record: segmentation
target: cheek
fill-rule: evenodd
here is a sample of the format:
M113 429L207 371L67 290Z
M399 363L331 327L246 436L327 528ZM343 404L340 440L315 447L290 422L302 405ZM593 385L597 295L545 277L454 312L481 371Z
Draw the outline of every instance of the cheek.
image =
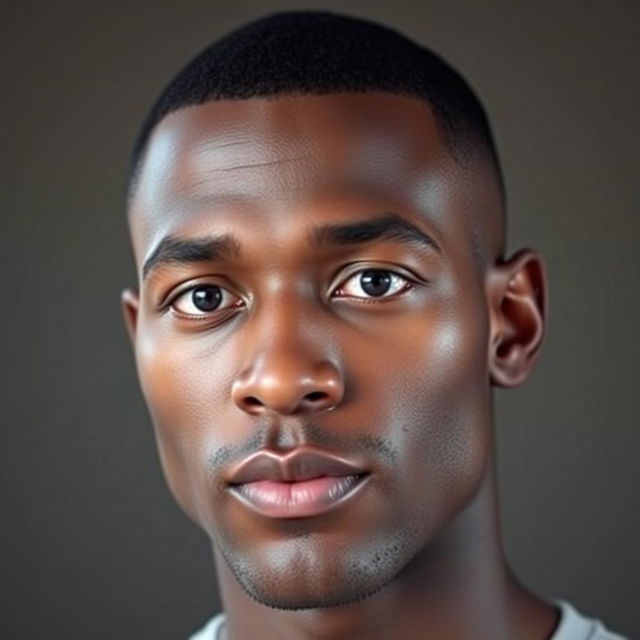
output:
M206 452L211 443L211 434L216 432L215 424L220 421L222 408L227 406L228 392L225 397L224 389L229 389L229 384L220 373L226 370L216 356L215 347L200 339L189 336L165 337L148 331L146 338L137 345L137 365L142 389L153 423L160 459L167 483L178 503L192 518L197 518L198 488L204 486L207 473Z
M413 459L413 464L407 465L407 469L414 469L418 478L410 478L408 482L424 482L432 499L431 504L423 503L430 513L447 513L447 517L462 507L479 487L486 470L491 438L491 411L489 379L486 363L486 344L488 328L484 314L477 309L463 308L450 308L424 337L412 381L407 380L405 402L413 396L418 400L418 409L423 417L411 433L403 432L404 437L402 445Z
M395 414L406 415L418 410L411 418L418 421L429 416L438 420L457 420L461 411L476 414L471 408L479 398L486 398L489 388L489 378L486 353L489 326L481 300L461 301L462 296L458 294L436 302L411 314L410 319L404 318L395 325L376 332L358 342L353 341L345 362L352 364L358 395L368 395L370 400L376 400L389 419ZM425 411L425 407L431 407L432 411Z
M361 369L364 376L360 386L382 390L372 398L371 416L378 416L376 422L387 429L384 437L397 454L394 468L389 470L389 476L395 476L392 500L401 509L411 509L414 523L420 530L437 528L459 510L478 488L486 471L491 437L491 408L486 355L488 327L482 307L477 304L440 305L430 313L404 325L396 340L389 338L376 356L376 360Z

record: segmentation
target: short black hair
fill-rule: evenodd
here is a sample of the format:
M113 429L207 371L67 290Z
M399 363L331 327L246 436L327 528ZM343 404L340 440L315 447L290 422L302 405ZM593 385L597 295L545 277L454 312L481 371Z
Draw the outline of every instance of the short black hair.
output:
M158 97L143 122L132 152L129 180L129 195L133 190L148 141L155 127L167 115L182 108L218 100L240 100L255 97L276 97L280 95L317 95L347 92L380 91L422 98L430 105L444 141L456 161L464 162L480 153L492 161L502 188L502 175L488 119L480 102L461 75L434 53L389 28L358 18L317 11L295 11L272 14L240 27L210 45L183 68Z

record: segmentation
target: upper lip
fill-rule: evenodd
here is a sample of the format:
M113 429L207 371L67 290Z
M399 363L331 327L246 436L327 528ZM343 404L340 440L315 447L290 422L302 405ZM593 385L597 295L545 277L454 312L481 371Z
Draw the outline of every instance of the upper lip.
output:
M367 472L356 463L333 453L308 445L303 445L285 454L281 454L267 449L261 450L247 457L234 467L229 477L229 484L236 485L263 480L286 482L303 481L322 476L330 476L339 477L363 474Z

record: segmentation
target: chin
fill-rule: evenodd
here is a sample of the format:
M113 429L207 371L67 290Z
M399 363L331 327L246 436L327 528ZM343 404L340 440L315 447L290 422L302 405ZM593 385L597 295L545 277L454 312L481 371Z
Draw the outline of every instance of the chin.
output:
M292 611L327 609L353 604L364 600L381 590L386 585L380 584L373 588L369 585L368 590L363 590L363 586L352 585L342 592L337 590L331 593L314 593L308 592L302 594L298 592L294 595L288 592L281 592L277 588L266 592L262 590L258 591L255 584L240 582L245 593L256 602L273 609Z
M285 610L297 610L331 608L359 602L371 596L382 589L398 575L409 560L411 555L408 545L401 543L401 537L356 544L352 549L342 548L320 549L310 540L304 538L277 545L264 545L250 554L240 554L229 549L220 549L227 564L245 593L254 600L270 608Z

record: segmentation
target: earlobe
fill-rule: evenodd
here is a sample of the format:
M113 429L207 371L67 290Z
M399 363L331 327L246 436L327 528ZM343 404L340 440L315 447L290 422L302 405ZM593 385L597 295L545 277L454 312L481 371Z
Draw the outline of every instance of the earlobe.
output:
M491 339L489 347L489 368L492 384L502 387L514 387L524 382L529 375L539 354L544 333L547 301L547 290L544 263L539 255L529 250L522 250L509 260L496 266L490 276L491 332Z
M125 289L121 295L121 306L125 322L129 337L132 343L134 343L136 334L139 304L139 297L137 291L133 289Z

